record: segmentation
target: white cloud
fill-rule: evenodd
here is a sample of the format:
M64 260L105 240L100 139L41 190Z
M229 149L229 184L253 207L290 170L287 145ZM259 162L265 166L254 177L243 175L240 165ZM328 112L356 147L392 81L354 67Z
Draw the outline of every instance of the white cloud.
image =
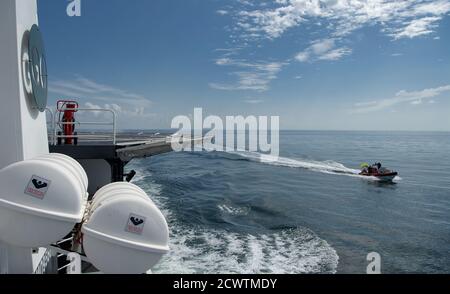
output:
M428 14L435 15L441 15L445 14L450 11L450 2L446 0L440 0L438 1L426 1L422 3L417 4L414 8L414 14L417 15L424 15Z
M99 105L94 104L90 102L86 102L85 105L84 105L86 109L88 109L93 110L92 114L95 116L99 116L101 113L101 111L93 111L95 110L104 108Z
M337 48L327 52L319 57L319 60L338 60L342 58L344 56L348 55L352 53L352 51L350 48L346 47L341 47L343 48Z
M264 102L264 100L258 99L249 99L244 101L246 102L244 103L251 104L260 104Z
M286 0L282 1L274 0L271 8L261 7L240 11L236 27L242 31L244 39L250 37L275 39L282 35L288 30L298 26L310 24L312 20L324 20L333 37L342 37L361 27L377 24L381 26L383 31L397 39L402 38L411 38L432 33L436 27L439 20L450 11L450 0L429 0L421 1L399 0Z
M296 55L295 59L300 62L304 62L320 60L325 60L332 61L341 59L343 57L352 53L351 49L347 47L340 47L336 48L336 39L323 39L321 40L317 40L313 42L311 46Z
M122 107L116 104L105 104L102 106L94 104L90 102L86 102L84 106L88 109L95 110L104 109L108 109L113 110L118 113L123 112L123 111ZM100 113L100 110L99 112L96 113Z
M310 52L306 51L302 51L304 52L300 52L295 56L297 57L295 57L297 61L302 62L307 62L309 60L310 56Z
M395 39L406 38L413 38L424 35L427 35L433 32L433 30L439 26L435 23L442 19L440 17L424 17L419 19L415 19L409 22L406 27L401 28L395 31L392 35Z
M268 62L252 61L239 64L229 57L236 58L238 53L244 53L246 48L254 41L260 41L265 39L274 40L281 37L294 28L302 28L301 38L308 38L309 31L314 34L321 33L320 38L296 54L294 59L299 62L336 61L352 54L352 48L345 45L345 38L356 30L365 27L374 27L379 29L381 33L395 40L415 38L430 35L435 38L439 38L435 33L440 21L450 12L450 0L298 0L272 0L258 1L236 0L238 4L233 8L227 5L227 10L234 20L234 26L229 27L231 47L235 45L236 49L226 49L221 59L216 60L217 65L239 68L230 74L238 78L238 82L233 84L215 83L209 84L212 88L224 90L248 90L265 91L269 89L270 82L275 79L286 63L291 61L291 59L283 63L277 62L278 68L266 70L261 67ZM257 46L263 45L259 42Z
M236 60L228 58L222 58L215 61L218 66L229 66L236 69L230 74L237 77L238 81L232 84L214 83L210 83L211 88L219 90L242 90L267 91L269 88L269 83L273 80L277 78L277 75L281 70L285 63L277 62L248 62L244 60Z
M333 48L335 47L335 40L333 39L322 39L324 40L315 41L310 47L312 52L316 55L321 55L329 51Z
M228 58L219 58L221 59L217 59L216 62L217 65L226 65L231 63L232 61L232 59Z
M428 99L428 103L436 103L432 98L437 97L446 92L450 92L450 85L446 85L441 87L425 89L420 91L414 91L410 92L403 90L397 93L394 97L377 101L373 101L367 102L357 103L352 111L354 113L367 113L371 112L378 111L403 103L409 103L413 105L419 105Z
M229 12L226 10L217 10L216 13L220 15L227 15Z
M247 12L241 12L241 16L246 20L251 18L253 23L249 23L245 21L241 22L238 22L238 26L249 33L253 33L253 37L260 37L259 33L262 31L266 33L269 38L277 38L281 36L287 29L292 27L298 25L302 19L299 15L294 14L290 13L290 9L278 9L278 10L266 12L257 11Z
M89 79L79 76L72 80L51 80L49 83L49 92L64 96L71 99L90 101L85 103L86 108L91 109L105 108L114 110L122 115L131 116L143 116L147 115L147 111L151 106L152 102L141 95L119 89L115 87L99 83Z

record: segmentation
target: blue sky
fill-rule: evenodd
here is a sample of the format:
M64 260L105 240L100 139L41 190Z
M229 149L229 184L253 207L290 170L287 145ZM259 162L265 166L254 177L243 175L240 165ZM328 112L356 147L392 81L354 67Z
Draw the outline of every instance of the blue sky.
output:
M70 18L65 12L69 1L39 0L39 17L46 44L49 73L50 103L54 105L57 98L77 98L85 108L106 107L114 109L120 114L120 128L156 129L169 128L173 116L192 114L194 107L203 107L206 115L279 115L282 129L369 130L450 130L450 0L409 1L357 0L277 0L257 1L235 0L82 0L82 16Z

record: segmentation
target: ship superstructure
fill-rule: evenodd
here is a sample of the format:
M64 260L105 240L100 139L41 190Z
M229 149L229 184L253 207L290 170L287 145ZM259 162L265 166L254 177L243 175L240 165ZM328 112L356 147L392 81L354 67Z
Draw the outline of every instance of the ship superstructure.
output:
M171 144L172 137L118 137L115 112L107 109L90 110L79 108L75 101L64 101L53 111L47 106L47 73L45 47L38 22L36 0L1 0L0 5L0 78L0 135L1 139L0 168L0 274L58 273L77 273L98 271L106 273L144 273L150 270L168 250L168 227L164 217L146 192L129 182L135 173L124 174L124 166L134 158L146 157L172 151ZM111 131L100 134L86 134L75 132L75 127L84 123L76 120L76 113L84 111L103 111L110 114ZM201 139L181 142L186 144L201 143ZM99 123L83 122L93 127ZM46 116L51 117L49 125Z

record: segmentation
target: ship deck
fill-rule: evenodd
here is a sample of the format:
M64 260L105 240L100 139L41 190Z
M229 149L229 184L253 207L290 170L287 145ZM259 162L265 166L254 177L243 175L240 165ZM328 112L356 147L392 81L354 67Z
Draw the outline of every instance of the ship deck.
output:
M115 142L112 142L108 133L96 132L85 132L79 134L80 138L77 145L64 145L50 144L50 151L53 153L63 153L71 156L77 159L93 159L97 158L112 159L119 159L124 162L128 162L135 158L144 158L161 154L168 153L173 151L171 141L170 133L163 134L159 133L139 132L141 133L131 132L125 132L117 133ZM187 146L197 144L201 144L204 138L195 138L188 140L184 140L182 145Z

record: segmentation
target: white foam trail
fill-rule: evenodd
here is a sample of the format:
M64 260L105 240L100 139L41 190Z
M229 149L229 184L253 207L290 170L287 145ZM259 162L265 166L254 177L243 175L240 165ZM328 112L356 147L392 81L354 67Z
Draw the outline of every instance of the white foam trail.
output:
M221 204L217 206L222 213L224 213L237 216L240 215L247 215L250 209L246 207L235 207L224 204Z
M243 234L219 230L195 228L191 228L181 225L172 227L172 232L170 245L171 251L153 271L154 273L175 274L257 274L264 273L287 274L312 273L336 273L339 257L333 248L326 242L307 230L298 229L286 230L270 234Z
M287 229L268 234L250 234L230 232L223 230L193 227L179 222L176 217L167 207L168 199L161 195L161 187L151 181L151 176L147 171L147 175L137 178L133 181L146 191L165 216L168 221L170 229L170 241L169 246L171 250L153 270L154 274L222 274L246 274L269 273L281 274L288 273L292 274L305 273L336 273L339 259L337 253L325 240L321 239L312 232L305 229ZM246 209L240 209L224 205L218 205L219 209L225 213L238 214L244 213ZM140 167L132 166L138 171Z
M370 176L364 176L360 175L361 170L353 169L349 168L340 163L333 161L318 161L302 159L293 159L281 157L275 157L267 159L266 155L262 156L257 153L251 152L239 151L234 153L252 160L257 160L262 163L277 166L281 166L295 168L301 168L309 170L326 174L338 175L354 177L360 178L365 180L374 181L380 181L380 179L376 177ZM392 181L397 182L402 180L402 178L398 176Z
M359 175L360 170L354 169L349 168L340 163L333 161L318 161L303 159L294 159L283 157L277 157L256 152L253 152L240 150L238 151L226 151L226 153L239 156L248 159L248 160L258 162L269 165L286 167L295 168L301 168L309 170L326 174L341 175L355 177L373 181L379 181L379 178L373 177L363 176ZM399 177L398 180L402 180Z

